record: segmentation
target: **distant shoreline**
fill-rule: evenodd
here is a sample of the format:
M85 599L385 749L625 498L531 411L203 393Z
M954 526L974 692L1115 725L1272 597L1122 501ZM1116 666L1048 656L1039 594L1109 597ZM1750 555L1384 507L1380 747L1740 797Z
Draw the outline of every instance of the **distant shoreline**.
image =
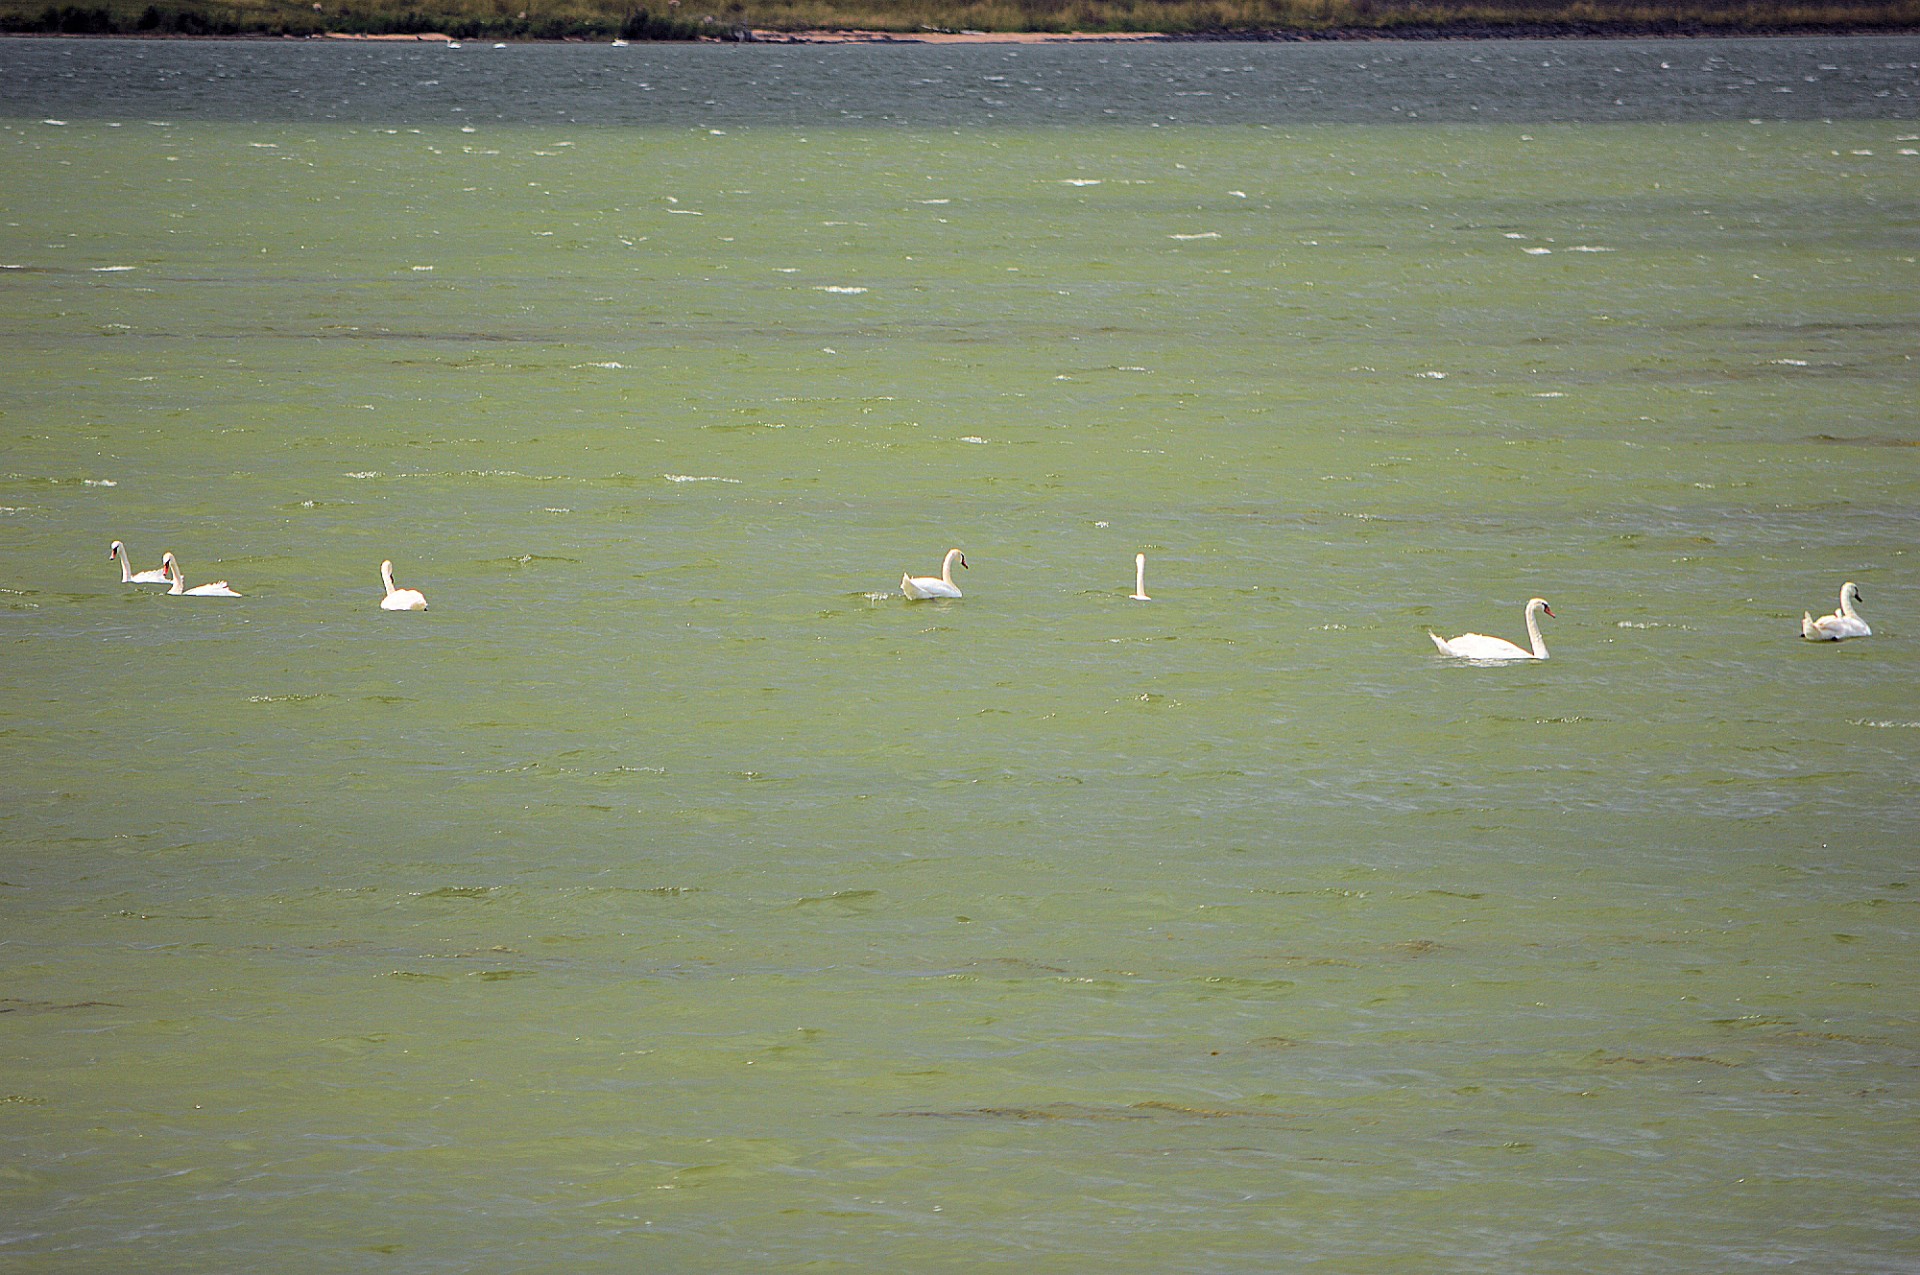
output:
M1759 38L1774 37L1920 34L1920 24L1902 27L1835 26L1829 27L1771 27L1731 30L1649 23L1642 29L1629 29L1620 24L1559 26L1479 25L1462 23L1428 27L1350 28L1205 33L1033 32L938 32L908 33L857 30L792 32L752 30L753 43L1036 43L1087 42L1272 43L1538 39Z
M748 28L684 39L615 39L620 44L701 44L726 43L859 45L1122 43L1300 43L1355 42L1393 43L1451 41L1722 39L1920 35L1920 25L1836 25L1725 27L1654 22L1638 24L1456 24L1378 28L1286 29L1200 33L1178 32L1076 32L898 31L847 29L794 31ZM605 36L452 35L441 32L314 32L310 33L137 31L42 31L0 30L0 39L112 39L209 41L304 41L414 43L501 42L535 44L608 44Z

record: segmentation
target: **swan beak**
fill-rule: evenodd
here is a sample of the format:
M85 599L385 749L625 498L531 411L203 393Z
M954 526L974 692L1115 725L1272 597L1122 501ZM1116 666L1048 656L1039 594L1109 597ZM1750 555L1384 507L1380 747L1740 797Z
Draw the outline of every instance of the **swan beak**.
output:
M1548 606L1543 606L1543 611L1549 618L1557 618L1550 605Z
M968 569L968 564L963 554L959 560L959 565L964 569Z

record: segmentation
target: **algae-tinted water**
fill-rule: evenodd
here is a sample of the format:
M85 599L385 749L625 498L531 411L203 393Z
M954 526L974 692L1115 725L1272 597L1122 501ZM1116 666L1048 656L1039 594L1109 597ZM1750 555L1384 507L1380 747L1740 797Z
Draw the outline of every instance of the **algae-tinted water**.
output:
M747 1269L1268 1271L1905 1270L1914 1254L1916 682L1915 174L1911 40L1395 48L1426 79L1525 47L1626 63L1728 60L1770 94L1803 73L1868 86L1826 112L1609 119L1601 96L1506 95L1510 121L1382 122L1385 98L1348 123L1291 117L1280 98L1228 121L926 121L910 88L976 51L836 51L906 85L869 120L833 123L834 77L797 116L730 78L793 50L347 50L271 45L0 45L0 60L37 58L0 137L1 437L0 1132L9 1156L0 1260L38 1271ZM505 119L288 112L250 78L194 99L242 55L330 101L371 85L401 101L422 57L486 56L522 101L629 53L655 59L727 117L593 120L564 92L550 124L489 89L461 105ZM1522 603L1549 597L1546 664L1474 669L1439 660L1424 628L1521 636ZM82 107L44 59L80 56L134 84L133 56L178 94ZM118 582L112 538L144 568L175 551L191 584L227 577L244 599L175 598ZM1193 83L1219 57L1284 84L1320 49L1155 49ZM1875 638L1831 647L1796 634L1857 579ZM964 547L963 601L905 604L897 581ZM1145 102L1079 50L1018 51L1038 71ZM378 611L382 557L432 610ZM1153 602L1129 601L1138 550Z

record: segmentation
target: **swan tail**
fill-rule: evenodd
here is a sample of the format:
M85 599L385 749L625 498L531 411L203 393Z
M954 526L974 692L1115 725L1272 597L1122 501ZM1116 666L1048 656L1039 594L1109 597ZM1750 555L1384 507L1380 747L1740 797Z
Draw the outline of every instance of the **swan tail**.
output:
M1820 632L1809 612L1803 612L1802 637L1808 640L1822 640L1825 635Z
M1450 648L1447 640L1438 633L1430 629L1426 633L1441 653L1450 654Z

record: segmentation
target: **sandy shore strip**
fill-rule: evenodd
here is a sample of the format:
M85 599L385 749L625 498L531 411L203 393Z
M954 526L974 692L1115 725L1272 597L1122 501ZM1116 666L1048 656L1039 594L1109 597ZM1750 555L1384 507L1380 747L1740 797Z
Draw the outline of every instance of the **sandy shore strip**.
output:
M896 32L864 30L795 32L751 29L749 43L831 43L840 44L935 43L1003 43L1030 44L1072 42L1132 42L1165 40L1170 37L1161 33L1066 33L950 31ZM348 41L459 43L456 38L443 33L375 34L327 32L321 38ZM703 39L735 43L738 38L718 35ZM561 42L601 42L571 39ZM475 42L487 42L477 37Z
M1169 38L1165 33L1137 32L1091 33L944 31L896 32L862 30L793 32L755 29L751 32L754 42L781 43L1004 43L1031 44L1073 42L1132 42L1165 40Z

